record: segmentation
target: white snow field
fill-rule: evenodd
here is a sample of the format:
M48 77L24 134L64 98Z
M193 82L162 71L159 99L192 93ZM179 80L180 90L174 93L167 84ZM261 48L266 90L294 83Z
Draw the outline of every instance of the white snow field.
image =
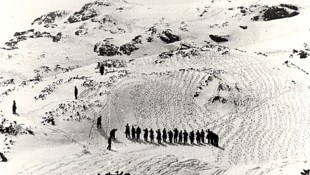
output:
M4 153L8 161L0 163L0 175L93 175L120 172L136 175L296 175L310 168L310 47L310 25L308 21L310 14L309 1L278 0L267 1L257 0L242 1L238 0L159 0L155 1L145 0L82 0L74 1L4 0L0 7L1 22L3 26L1 30L0 61L0 152ZM210 129L219 135L219 147L215 147L210 144L159 144L133 141L125 137L124 131L127 123L134 127L172 130L176 128L189 131L204 130ZM276 6L289 14L298 14L273 20L263 20L267 10L276 10L271 6ZM112 128L118 129L116 136L117 140L112 142L112 151L107 150L108 134ZM101 76L96 66L101 62L111 62L114 66ZM96 129L96 120L102 115L102 129ZM13 99L17 105L17 114L12 114ZM12 122L14 130L10 132L2 131L3 128L8 128ZM79 91L77 101L74 97L75 85ZM227 40L220 42L211 37L218 36ZM53 117L55 125L49 122ZM116 46L124 46L115 50Z

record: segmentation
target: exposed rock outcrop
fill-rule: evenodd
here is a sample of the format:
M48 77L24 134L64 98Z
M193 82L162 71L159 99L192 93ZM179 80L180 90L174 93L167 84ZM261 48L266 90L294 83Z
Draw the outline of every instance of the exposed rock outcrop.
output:
M210 35L209 36L213 41L218 42L226 42L229 40L225 37L227 36Z
M180 41L180 37L177 35L173 33L171 29L168 29L164 30L160 35L159 33L159 38L166 43L169 43L167 44L175 42Z
M41 16L37 18L31 23L32 25L36 24L39 25L43 25L44 23L44 27L48 28L51 27L53 28L54 27L58 25L54 24L56 20L60 18L66 17L70 14L69 13L68 11L54 11L49 13L48 13Z

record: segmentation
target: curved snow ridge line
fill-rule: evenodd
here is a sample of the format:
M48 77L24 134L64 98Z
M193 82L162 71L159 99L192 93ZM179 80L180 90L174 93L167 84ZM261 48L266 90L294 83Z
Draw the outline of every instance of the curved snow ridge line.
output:
M132 174L159 175L174 174L201 174L222 175L226 170L220 168L199 160L197 159L189 159L181 160L175 156L171 155L163 155L155 156L140 154L121 154L113 152L111 153L104 153L101 155L85 155L78 157L72 157L52 162L48 162L44 164L32 166L19 173L19 175L27 175L32 174L49 175L64 174L69 173L73 175L80 175L80 172L84 172L84 174L92 174L112 172L118 171L129 172Z

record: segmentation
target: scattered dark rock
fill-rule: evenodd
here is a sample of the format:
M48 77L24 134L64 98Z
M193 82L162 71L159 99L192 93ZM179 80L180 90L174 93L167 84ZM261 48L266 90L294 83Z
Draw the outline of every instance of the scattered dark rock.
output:
M129 55L134 51L139 49L133 44L135 43L127 43L125 44L121 46L120 47L120 51L124 54Z
M280 4L281 7L285 7L296 11L298 10L298 7L295 6L290 4Z
M103 25L112 25L110 26L115 25L117 24L117 20L116 19L111 16L113 15L105 15L101 18L95 18L91 19L92 22L96 22Z
M96 43L96 45L94 47L94 52L96 52L99 54L97 55L104 56L114 56L118 54L120 54L119 49L119 47L113 44L112 44L108 41L104 40L104 41Z
M75 35L79 36L80 35L84 35L88 34L87 30L88 32L88 29L84 28L81 29L79 29L75 31Z
M141 40L142 36L140 35L135 36L132 40L135 44L142 44L142 38Z
M177 35L173 33L171 29L168 29L164 30L160 35L159 33L159 38L166 43L169 43L167 44L172 43L178 41L180 41L180 37Z
M245 26L238 26L242 29L247 29L249 27Z
M92 18L96 16L97 16L97 12L96 11L93 7L94 4L92 3L88 3L86 4L82 7L80 11L76 12L73 13L75 14L70 15L67 21L70 23L74 23L87 20Z
M224 36L213 35L209 35L209 36L213 41L218 42L226 42L229 40L223 37Z
M59 42L62 36L62 32L61 34L60 32L58 33L54 36L52 36L52 41L55 42Z
M32 25L36 24L41 25L41 24L45 24L44 27L49 28L47 27L55 26L55 24L53 25L48 25L54 23L57 18L65 17L70 13L66 11L54 11L49 13L48 13L41 16L37 18L31 23Z

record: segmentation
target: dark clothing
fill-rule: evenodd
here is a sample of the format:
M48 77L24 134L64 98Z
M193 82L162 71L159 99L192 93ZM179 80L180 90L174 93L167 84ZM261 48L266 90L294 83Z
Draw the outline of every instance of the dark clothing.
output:
M200 138L202 143L205 143L205 133L203 129L202 129L200 133Z
M179 143L181 144L183 139L182 138L183 134L181 130L179 133Z
M77 99L78 94L78 90L76 86L75 87L74 91L75 99Z
M162 141L161 135L161 131L159 129L155 132L157 133L157 138L156 138L159 144L161 144L161 139Z
M102 117L101 116L97 118L97 128L100 129L102 128L101 123Z
M148 129L146 128L142 131L144 131L144 141L147 142L148 142Z
M196 133L196 140L197 144L200 144L200 134L199 129Z
M174 130L174 143L177 143L178 133L178 129L176 127Z
M190 134L189 138L190 136L190 141L192 145L194 142L194 138L195 136L194 131L191 131Z
M13 104L12 108L13 114L16 114L16 108L17 110L16 104L15 100L14 102L13 100Z
M167 133L165 128L163 131L163 142L166 142L167 137Z
M136 134L137 138L135 139L140 140L140 138L141 130L139 126L136 131Z
M126 138L129 138L130 136L130 128L128 124L126 126L125 132Z
M100 66L100 70L99 70L101 75L105 74L104 73L105 68L104 65L102 65Z
M154 141L154 132L151 128L150 133L150 138L152 144Z
M115 134L117 130L118 129L112 129L110 132L110 138L114 140L116 140L115 135Z
M111 150L111 146L112 140L110 136L108 139L108 145L107 149L110 150Z
M168 132L169 142L172 143L173 137L173 132L171 130Z
M188 140L188 134L186 130L184 130L183 135L184 144L187 144Z
M1 162L7 162L7 158L5 156L1 151L0 154Z
M132 138L133 139L135 139L135 128L132 126L131 130Z

